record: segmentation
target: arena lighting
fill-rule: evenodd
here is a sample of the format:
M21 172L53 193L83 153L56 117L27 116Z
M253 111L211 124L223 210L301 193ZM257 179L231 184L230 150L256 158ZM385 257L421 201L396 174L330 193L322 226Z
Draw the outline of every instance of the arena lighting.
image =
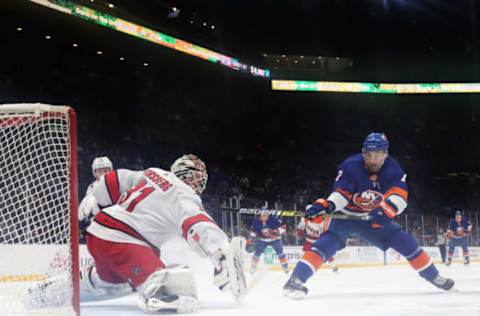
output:
M23 31L23 28L22 27L18 27L15 29L19 32Z
M50 40L52 37L50 35L46 35L45 38L45 39Z
M109 3L108 6L110 8L114 8L114 5L111 3Z
M72 2L67 0L56 1L46 0L29 0L29 1L45 7L92 22L135 37L152 42L165 47L176 50L213 63L220 64L234 70L249 73L254 76L266 78L270 78L270 70L260 68L250 65L242 63L237 59L191 43L168 35L157 31L116 17Z
M149 67L149 63L145 62L144 64L143 62L143 66L147 67L148 65Z
M358 93L393 94L430 94L453 93L480 93L480 83L375 83L353 82L340 82L318 81L284 80L271 80L272 90L287 91L300 91L323 92Z
M126 59L123 57L118 58L121 60L119 61L124 61Z
M73 43L72 46L76 48L76 47L80 46L76 43Z
M180 13L180 11L177 7L173 7L170 12L169 12L167 16L169 17L167 18L178 18Z
M96 53L97 55L101 55L104 53L101 51L97 51Z

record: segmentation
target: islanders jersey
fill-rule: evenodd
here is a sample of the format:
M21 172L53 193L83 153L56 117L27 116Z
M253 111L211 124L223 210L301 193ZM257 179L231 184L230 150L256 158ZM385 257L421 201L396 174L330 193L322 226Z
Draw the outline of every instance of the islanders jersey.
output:
M334 184L333 191L328 198L335 206L335 210L339 210L345 213L355 215L362 215L371 211L379 207L381 203L389 202L395 209L397 215L403 212L407 206L408 194L408 188L406 182L406 175L396 160L389 156L385 160L384 164L378 173L370 173L366 168L362 153L347 158L339 167L337 176Z
M252 223L251 230L255 235L259 239L266 242L269 242L280 239L282 234L285 230L283 227L283 225L279 219L275 217L270 215L267 220L268 221L263 221L260 217L256 217Z
M463 219L459 222L458 222L454 219L450 220L449 225L447 232L448 236L451 237L456 238L460 238L465 237L466 233L471 231L472 225L468 219L462 218Z

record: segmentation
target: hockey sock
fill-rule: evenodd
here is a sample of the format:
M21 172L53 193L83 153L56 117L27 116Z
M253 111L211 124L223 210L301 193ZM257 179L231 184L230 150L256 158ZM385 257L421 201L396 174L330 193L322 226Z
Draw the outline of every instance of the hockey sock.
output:
M296 276L298 278L304 283L319 269L323 262L322 256L315 252L311 251L307 251L302 258L297 264L294 270L292 275Z
M454 249L451 249L451 247L448 251L448 260L451 261L453 257L454 253Z
M420 248L417 241L409 234L403 230L398 230L390 236L388 243L394 249L404 256L409 262L413 269L414 269L424 278L431 281L437 277L439 273L427 253Z
M286 270L288 269L288 262L286 257L284 253L283 255L279 257L279 260L283 268Z
M424 250L419 249L419 250L411 256L407 257L407 259L412 267L424 278L430 281L434 280L437 277L439 273L428 254Z

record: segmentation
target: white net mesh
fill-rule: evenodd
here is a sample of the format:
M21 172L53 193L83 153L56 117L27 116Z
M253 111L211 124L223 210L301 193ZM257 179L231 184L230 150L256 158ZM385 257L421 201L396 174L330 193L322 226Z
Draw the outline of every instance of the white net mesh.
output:
M70 218L71 191L70 184L70 159L72 150L70 142L70 121L67 107L36 105L0 105L0 315L75 315L72 301L73 295L71 237Z

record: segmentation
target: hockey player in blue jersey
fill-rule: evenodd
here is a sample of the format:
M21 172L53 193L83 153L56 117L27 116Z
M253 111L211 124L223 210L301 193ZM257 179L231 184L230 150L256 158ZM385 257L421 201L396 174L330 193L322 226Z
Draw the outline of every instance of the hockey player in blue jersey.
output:
M334 185L334 189L327 199L318 199L306 213L307 218L333 214L324 232L314 244L310 251L305 252L302 258L297 264L290 278L284 286L284 295L293 299L301 299L309 292L304 284L327 259L346 246L346 239L353 233L383 250L392 248L406 258L410 264L421 276L440 289L448 290L453 287L455 281L440 276L439 272L426 252L420 248L417 241L392 219L404 211L407 206L408 190L406 182L406 175L398 163L388 155L389 142L383 133L371 133L366 138L363 144L362 153L351 156L340 165ZM353 219L345 219L335 218L336 212L360 217ZM367 216L368 220L361 219Z
M260 257L268 246L272 247L277 255L278 258L285 273L289 273L287 260L283 250L283 245L280 237L285 233L285 229L281 222L274 216L270 215L266 212L262 212L259 217L257 217L253 220L250 233L250 237L255 239L255 250L251 265L251 273L255 273Z
M447 238L449 238L448 249L448 256L447 265L451 264L454 253L455 247L460 246L463 250L464 264L467 265L470 263L469 256L467 235L471 233L472 227L471 222L462 216L462 213L459 209L455 214L455 219L450 220L449 225L447 232Z

